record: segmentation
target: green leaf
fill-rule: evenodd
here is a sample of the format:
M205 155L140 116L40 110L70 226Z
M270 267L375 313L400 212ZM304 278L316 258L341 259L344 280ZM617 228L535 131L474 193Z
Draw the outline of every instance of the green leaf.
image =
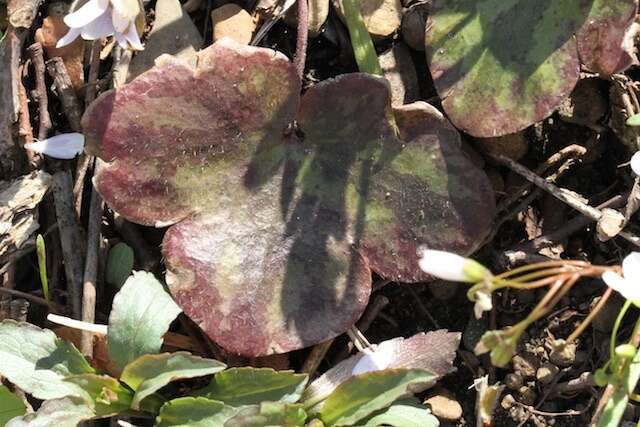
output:
M103 417L108 417L129 409L133 396L133 392L123 386L118 380L107 375L86 374L76 375L66 378L66 381L70 382L79 386L89 395L93 404L96 415Z
M218 427L224 424L230 418L236 414L237 409L226 405L221 402L208 399L201 397L181 397L167 402L161 407L156 422L158 427L180 426L197 427Z
M126 281L122 288L115 296L111 313L109 317L108 338L108 348L110 357L120 369L124 368L128 363L145 354L159 352L163 341L163 337L172 322L181 311L159 281L151 273L143 272L135 272Z
M37 412L28 414L20 418L15 418L4 426L6 427L75 427L82 421L92 418L94 413L85 400L74 396L69 396L63 398L48 400L44 402Z
M144 355L127 365L122 372L121 380L135 391L131 407L135 409L139 409L141 401L172 381L180 379L191 378L213 374L224 369L227 365L212 359L207 359L192 355L187 352L176 352L153 355Z
M0 374L26 392L39 399L53 399L71 395L75 396L86 397L82 389L73 384L63 381L66 376L78 374L93 373L94 371L83 356L72 344L60 339L51 331L23 322L16 322L12 320L5 320L0 323Z
M120 288L124 283L131 273L134 265L134 252L126 243L120 242L109 249L105 275L105 279L108 283Z
M278 401L286 403L294 403L299 400L307 383L308 376L304 374L297 374L292 371L276 371L270 368L263 368L243 367L241 368L231 368L216 374L210 384L198 392L199 395L212 399L221 401L228 405L236 407L246 405L258 404L264 401Z
M303 426L307 416L301 405L278 402L264 402L259 405L251 405L240 409L237 415L228 420L223 427L255 427L278 426L288 427L299 426Z
M376 427L382 425L387 425L395 427L439 427L439 420L431 414L430 410L425 407L414 400L402 400L394 403L389 407L376 413L367 419L365 423L360 425L363 427Z
M355 376L341 384L326 400L320 411L320 418L328 426L337 426L352 425L373 413L386 407L399 398L410 393L410 386L431 381L435 376L424 370L389 369L382 371L375 371Z
M631 126L640 126L640 112L639 114L635 114L629 117L626 121L626 125Z
M38 262L39 272L44 297L49 302L49 289L47 276L46 255L46 250L44 238L41 234L38 234L36 238L36 250Z
M598 427L602 427L617 426L620 422L625 411L629 399L629 395L635 388L640 378L640 352L637 352L628 368L625 370L626 374L623 379L623 383L616 386L616 390L607 403L600 419L598 423Z
M26 407L21 399L10 391L6 386L0 384L0 426L3 426L12 418L23 415L26 411Z

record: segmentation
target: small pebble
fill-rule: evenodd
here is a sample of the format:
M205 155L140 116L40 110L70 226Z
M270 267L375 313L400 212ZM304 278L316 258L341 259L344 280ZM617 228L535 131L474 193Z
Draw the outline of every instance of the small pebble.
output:
M539 364L537 360L533 355L524 353L526 354L521 355L517 355L513 357L511 362L514 371L519 374L524 378L531 378L535 377L537 368Z
M435 394L425 400L423 404L429 405L434 416L435 416L439 419L447 421L457 421L462 417L463 413L462 407L456 399L454 394L443 388L435 390Z
M554 378L559 372L559 368L551 363L545 363L537 370L536 374L536 378L540 383L544 384L548 384L552 382Z
M506 387L512 390L518 390L523 384L523 380L522 376L518 373L509 373L511 374L507 374L504 380Z
M234 3L228 3L212 11L211 15L213 31L213 41L219 40L225 37L229 37L238 43L247 45L250 43L255 27L255 23L249 13Z
M526 386L522 386L518 391L517 395L518 399L522 404L529 405L534 405L536 398L536 394L532 387Z
M559 367L569 367L575 362L576 358L576 345L573 343L566 343L566 344L554 346L549 356L550 362Z
M506 394L503 398L501 402L501 407L506 410L510 409L511 407L515 405L516 400L515 399L511 394Z

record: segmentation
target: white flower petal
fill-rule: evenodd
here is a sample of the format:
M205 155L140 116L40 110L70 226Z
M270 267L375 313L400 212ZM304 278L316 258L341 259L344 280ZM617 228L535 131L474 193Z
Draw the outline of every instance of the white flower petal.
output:
M626 256L623 261L622 264L624 278L628 280L637 284L637 286L640 286L640 252L632 252Z
M114 28L116 32L125 33L125 30L133 23L130 19L120 13L116 8L112 8L112 20Z
M132 49L137 50L144 50L144 47L141 42L138 34L136 26L133 21L125 34L125 37L131 46Z
M640 176L640 152L636 152L632 157L630 163L632 171L638 176Z
M468 278L464 271L464 266L467 261L467 259L459 255L444 251L424 249L420 255L419 266L425 272L436 277L446 280L462 282L466 282Z
M66 46L73 42L81 34L81 29L79 28L70 28L68 32L61 38L60 38L56 44L56 47L59 48Z
M111 16L109 12L106 12L90 23L82 28L82 38L86 40L94 40L110 36L114 34L114 30L113 25L111 20Z
M71 159L84 150L84 136L79 133L65 133L43 140L25 144L24 148L58 159Z
M386 346L381 345L374 349L363 349L363 356L358 361L352 370L352 375L359 375L368 372L382 370L387 368L393 360L393 353L394 347L390 345Z
M115 39L116 41L122 49L128 49L129 46L125 37L122 33L116 31L114 34Z
M90 0L80 8L74 12L67 15L63 19L65 24L71 28L81 28L95 20L107 10L108 6L108 0Z
M640 305L640 284L630 281L611 271L606 271L602 276L603 281L611 288L620 293L624 297L632 302L636 305Z
M490 311L492 308L492 298L490 294L483 292L477 292L475 295L475 299L474 312L476 319L481 319L483 311Z

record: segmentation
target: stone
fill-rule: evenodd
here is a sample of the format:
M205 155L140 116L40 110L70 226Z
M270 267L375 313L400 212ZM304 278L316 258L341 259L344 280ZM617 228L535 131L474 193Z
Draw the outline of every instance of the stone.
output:
M188 14L184 13L178 0L158 0L155 7L155 20L145 42L145 49L135 55L130 64L127 79L129 81L151 68L158 57L163 54L171 54L195 66L196 58L196 53L202 46L203 42L198 30L191 20Z
M225 37L229 37L239 43L247 45L251 42L252 35L256 27L254 20L248 12L237 5L233 3L228 3L212 11L211 13L213 32L213 40L214 42Z
M535 377L536 373L539 363L537 359L533 355L526 353L522 355L518 354L513 357L511 361L513 370L524 378L531 378Z
M392 106L396 107L411 103L415 101L420 97L418 79L414 63L408 48L402 43L396 43L392 48L379 55L379 61L385 77L389 83L391 88Z
M506 394L503 398L501 402L501 407L505 410L507 410L514 406L516 402L515 398L510 394Z
M547 384L551 383L559 371L558 367L550 363L544 363L536 372L536 378L539 382L543 384Z
M557 345L553 347L549 355L550 362L559 367L567 367L571 366L574 362L576 358L576 345L573 343L564 343L561 345Z
M425 30L428 13L428 3L417 3L408 8L403 15L401 26L401 34L404 41L411 48L417 51L425 51Z
M359 0L360 8L365 26L373 38L381 39L391 36L401 25L402 5L400 0ZM344 23L344 12L342 0L333 0L334 8Z
M511 389L512 390L518 390L523 384L523 380L522 376L518 373L510 373L505 376L504 382L507 388Z
M484 138L475 138L476 145L480 151L490 156L494 156L501 155L516 161L525 156L528 150L528 141L523 132L523 131L498 137Z
M432 412L438 419L446 421L456 421L462 418L463 413L461 404L456 399L454 394L443 388L439 388L434 391L431 397L428 397L424 402L424 404L430 406Z
M518 389L517 395L518 401L525 405L531 406L535 404L536 397L537 397L535 392L532 387L528 386L523 386Z

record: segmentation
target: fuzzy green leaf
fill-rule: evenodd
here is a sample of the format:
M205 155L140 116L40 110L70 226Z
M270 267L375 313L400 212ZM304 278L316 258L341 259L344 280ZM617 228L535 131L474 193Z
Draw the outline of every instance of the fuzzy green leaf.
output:
M264 402L259 405L253 405L240 408L238 413L227 421L223 427L255 427L276 426L289 427L304 426L307 415L301 405L283 403L281 402Z
M61 398L48 400L43 403L37 412L31 413L19 418L14 418L4 427L77 427L80 422L86 420L91 419L95 414L88 404L84 399L72 396Z
M173 321L181 311L162 285L151 273L143 272L135 272L126 281L114 298L113 305L109 318L108 333L108 350L111 358L121 370L130 362L145 354L158 353L162 345L164 335Z
M380 411L365 420L364 424L358 424L362 427L377 427L382 425L386 425L396 427L437 427L440 425L438 419L432 415L430 410L420 404L415 400L403 400L394 402L391 406Z
M411 394L411 387L431 381L435 375L423 370L390 369L382 371L374 371L355 376L338 386L334 391L325 401L320 411L320 418L328 427L352 425L373 413L387 407L401 397Z
M10 391L6 386L0 384L0 426L4 426L11 419L22 415L26 412L26 407L21 399Z
M176 399L170 400L161 407L156 421L157 427L173 427L177 426L192 427L218 427L223 425L226 421L237 413L237 409L226 405L221 402L208 399L201 397L182 397Z
M5 320L0 323L0 374L26 392L39 399L52 399L69 396L87 397L79 386L64 381L65 377L78 374L93 373L94 371L83 356L72 344L60 339L51 331L23 322L16 322L12 320Z
M292 371L276 371L270 368L263 368L244 367L240 368L231 368L216 374L209 385L197 393L213 400L221 401L228 405L236 407L246 405L258 404L264 401L278 401L286 403L294 403L299 400L307 383L308 376L304 374L297 374Z
M131 406L135 409L139 409L141 401L172 381L209 375L223 370L227 365L212 359L207 359L192 355L187 352L175 352L142 356L127 365L122 372L121 380L134 390L135 394Z
M105 280L110 284L120 288L131 274L134 264L134 252L126 243L120 242L109 249L105 274Z
M89 395L95 414L100 417L108 417L129 409L133 396L133 392L123 386L118 380L107 375L89 374L84 374L67 377L65 381L78 385Z

